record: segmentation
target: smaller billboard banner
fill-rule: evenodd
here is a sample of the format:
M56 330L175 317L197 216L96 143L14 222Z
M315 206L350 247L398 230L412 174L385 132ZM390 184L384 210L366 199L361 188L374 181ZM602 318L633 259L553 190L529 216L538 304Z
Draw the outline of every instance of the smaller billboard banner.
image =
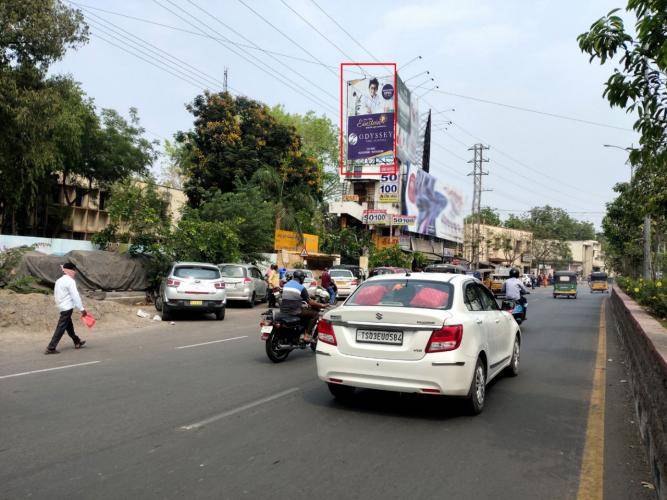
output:
M301 235L295 232L283 230L275 230L275 239L274 250L298 251L303 250L310 254L315 254L319 252L319 237L316 235L307 234L305 233Z
M348 160L360 160L372 158L378 158L393 155L394 147L394 113L378 113L366 115L348 117L348 126L347 130L348 138Z
M347 202L359 202L359 196L355 194L350 194L346 195L343 195L342 200L342 201Z
M381 177L379 199L379 203L397 203L400 201L399 194L399 183L397 174L383 174Z
M362 218L362 223L370 225L389 225L391 215L387 214L387 210L364 210Z
M392 215L392 225L399 226L410 226L416 223L416 215Z

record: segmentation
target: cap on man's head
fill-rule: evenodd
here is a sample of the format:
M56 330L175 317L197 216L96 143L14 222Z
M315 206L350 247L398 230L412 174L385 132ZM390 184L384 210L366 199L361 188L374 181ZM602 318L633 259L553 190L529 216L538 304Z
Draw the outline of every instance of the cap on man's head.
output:
M75 265L72 263L68 262L64 264L63 264L62 268L65 269L76 271L77 271L77 269Z

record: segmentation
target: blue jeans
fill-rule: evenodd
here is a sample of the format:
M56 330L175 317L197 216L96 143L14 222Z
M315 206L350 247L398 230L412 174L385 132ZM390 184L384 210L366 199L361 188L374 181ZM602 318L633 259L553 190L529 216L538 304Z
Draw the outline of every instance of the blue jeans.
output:
M330 305L332 305L336 303L336 292L335 292L333 287L331 286L326 289L330 296Z

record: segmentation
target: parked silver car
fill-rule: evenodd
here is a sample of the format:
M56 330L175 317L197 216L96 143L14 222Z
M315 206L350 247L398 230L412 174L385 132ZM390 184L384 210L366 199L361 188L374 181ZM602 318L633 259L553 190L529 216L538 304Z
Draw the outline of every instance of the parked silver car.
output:
M215 313L216 319L223 320L225 316L226 300L226 286L222 278L219 268L213 264L193 262L177 262L172 265L167 275L162 281L155 303L156 309L162 313L162 319L166 321L175 310L192 310L207 313Z
M301 269L304 273L306 277L303 284L306 288L309 294L309 296L314 297L318 287L317 282L312 271L307 269ZM296 269L287 269L286 276L292 276Z
M222 279L226 285L227 297L229 301L245 301L249 307L253 307L258 301L262 302L268 300L268 284L261 272L256 266L249 264L242 264L225 263L217 265L221 271Z

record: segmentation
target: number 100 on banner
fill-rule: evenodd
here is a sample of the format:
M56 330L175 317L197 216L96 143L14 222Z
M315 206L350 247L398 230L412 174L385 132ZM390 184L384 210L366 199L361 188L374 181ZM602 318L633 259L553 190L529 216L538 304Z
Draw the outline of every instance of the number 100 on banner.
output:
M397 203L400 201L399 196L399 188L398 175L394 174L385 174L381 176L379 199L379 202L384 203Z
M391 217L385 210L367 210L363 212L362 223L370 225L389 225Z

